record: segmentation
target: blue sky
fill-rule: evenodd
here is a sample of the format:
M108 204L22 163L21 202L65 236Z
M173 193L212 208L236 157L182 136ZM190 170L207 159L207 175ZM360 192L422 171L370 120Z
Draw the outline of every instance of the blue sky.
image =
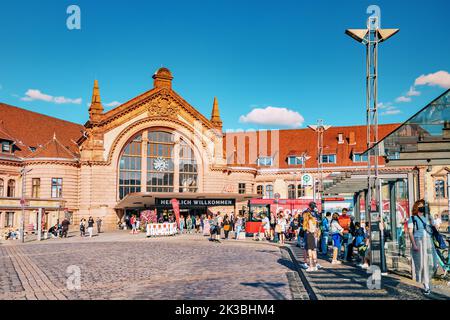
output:
M366 8L372 3L381 7L381 23L383 28L400 28L400 32L388 41L380 45L379 70L379 100L382 104L380 123L402 122L449 87L450 55L448 24L450 4L447 0L411 1L268 1L257 0L163 1L48 0L36 1L1 1L0 8L0 101L82 124L89 118L87 111L94 78L99 80L104 105L124 102L152 88L152 73L161 66L169 67L174 76L173 89L209 118L214 96L218 98L225 129L250 128L304 127L320 118L330 125L365 124L365 48L344 34L345 28L364 28L367 19ZM81 30L67 30L67 6L75 4L81 8Z

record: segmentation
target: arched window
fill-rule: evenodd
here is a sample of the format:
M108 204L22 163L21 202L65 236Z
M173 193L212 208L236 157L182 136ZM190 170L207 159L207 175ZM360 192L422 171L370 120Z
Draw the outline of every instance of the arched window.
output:
M10 179L8 182L7 191L7 197L11 197L11 198L15 196L15 180Z
M144 130L135 136L125 147L121 156L119 166L119 196L122 200L127 194L141 191L152 192L198 192L198 165L193 151L189 144L181 138L179 143L175 143L175 135L171 132L160 130ZM146 181L141 181L141 177L146 177ZM176 181L175 182L175 177L179 177Z
M288 199L295 199L295 185L291 184L289 185L288 186Z
M264 190L264 186L262 185L258 185L256 191L257 194L261 196L263 196Z
M273 185L266 185L266 198L268 199L272 199L273 197Z
M435 198L437 199L441 199L445 198L445 181L440 179L435 181Z
M133 139L125 148L122 155L120 159L119 168L119 195L120 199L124 198L127 194L141 191L141 180L142 154L141 149L142 139L142 135L138 133Z
M174 163L173 159L174 147L174 137L172 133L161 131L149 131L148 134L147 161L147 192L173 192L174 188Z
M0 197L3 197L4 189L4 180L2 179L0 179Z
M197 184L197 169L198 171L196 160L193 151L188 144L184 141L180 139L180 144L179 157L180 161L179 166L179 192L197 192L198 189Z
M305 196L305 189L300 183L297 187L297 198L301 198Z

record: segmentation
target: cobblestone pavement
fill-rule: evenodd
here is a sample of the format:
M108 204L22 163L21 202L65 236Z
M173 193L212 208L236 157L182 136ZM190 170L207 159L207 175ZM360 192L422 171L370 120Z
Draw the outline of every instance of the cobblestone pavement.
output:
M248 241L244 242L229 240L218 243L212 243L200 235L186 235L166 238L148 239L143 235L132 236L126 233L100 234L92 239L75 237L22 244L14 242L0 244L0 299L126 299L307 299L308 297L288 253L275 246ZM73 265L79 267L81 272L81 290L68 290L67 285L68 276L67 268Z
M381 289L377 290L368 289L367 285L367 281L370 275L366 271L348 263L344 263L340 265L332 265L329 259L322 259L319 257L318 262L324 267L315 272L307 272L299 268L301 274L315 295L312 299L325 300L395 300L428 300L432 299L443 300L450 300L450 292L441 290L436 290L429 296L424 296L418 284L411 280L391 274L382 277L382 282ZM299 264L304 262L304 250L292 244L289 247L295 259Z

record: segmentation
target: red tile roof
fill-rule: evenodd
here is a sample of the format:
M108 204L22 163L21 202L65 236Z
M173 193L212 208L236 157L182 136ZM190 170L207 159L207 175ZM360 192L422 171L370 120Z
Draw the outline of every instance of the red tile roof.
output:
M40 151L42 157L58 157L62 155L67 159L67 150L60 149L63 148L70 150L70 154L79 154L78 147L75 142L82 134L85 126L74 123L23 109L6 104L0 103L0 121L2 121L2 132L4 131L15 140L16 146L20 149L15 152L15 156L23 157L30 156L30 151L29 147L35 147L36 151L53 139L55 134L60 144L60 147L47 146L44 151Z
M240 149L236 145L237 141L245 142L245 163L241 163L241 165L255 164L258 156L279 156L279 168L301 168L301 165L288 165L287 160L288 156L296 155L300 156L304 151L309 158L305 164L305 168L317 168L317 133L313 130L309 128L303 129L256 131L256 141L250 143L248 139L242 139L243 136L248 137L252 133L226 133L224 139L224 150L226 151L227 144L226 139L234 139L233 143L228 142L228 146L233 145L236 151ZM335 164L323 164L324 168L328 167L355 166L365 166L367 163L355 163L352 159L352 154L357 153L363 153L366 149L366 125L360 125L356 126L350 126L332 127L324 132L323 141L323 155L334 154L338 157ZM381 139L399 126L401 124L384 124L379 126L379 139ZM230 156L229 152L225 153L230 164L236 164L236 157ZM352 132L354 133L355 143L349 145L349 137ZM343 133L344 143L338 144L338 135ZM250 144L256 148L253 153L249 151ZM381 159L380 163L384 163Z

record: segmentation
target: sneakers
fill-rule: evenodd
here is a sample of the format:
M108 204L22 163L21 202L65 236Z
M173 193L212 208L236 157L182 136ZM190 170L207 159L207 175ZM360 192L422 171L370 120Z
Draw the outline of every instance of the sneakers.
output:
M431 292L430 288L426 288L422 290L423 294L427 296L431 294Z
M318 262L316 265L316 269L322 269L323 268Z
M306 269L306 272L311 272L318 271L317 267L310 267Z
M336 265L341 264L341 261L337 260L334 260L330 263Z
M366 263L362 264L360 264L357 266L363 269L368 269L369 267L370 266Z
M309 267L307 263L304 263L299 266L304 269L308 269Z

